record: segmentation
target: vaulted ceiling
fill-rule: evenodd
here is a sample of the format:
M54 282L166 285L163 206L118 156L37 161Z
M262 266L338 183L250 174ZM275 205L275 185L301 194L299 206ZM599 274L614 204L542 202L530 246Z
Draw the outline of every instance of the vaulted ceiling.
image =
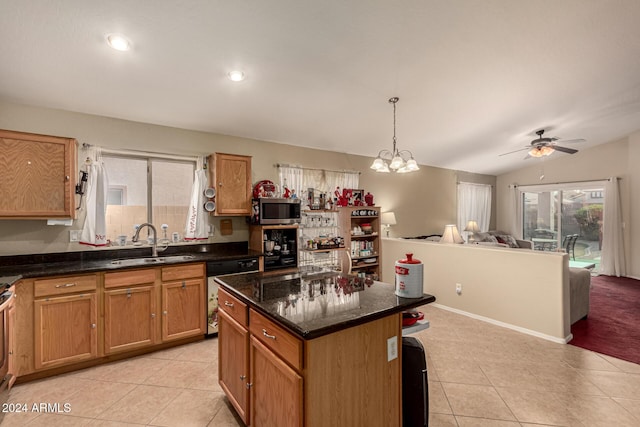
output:
M393 110L387 99L397 95L397 148L410 150L420 164L494 175L526 166L525 151L499 156L527 145L539 129L562 139L586 138L585 142L570 145L579 150L618 139L640 129L640 0L320 0L213 0L97 1L75 0L38 1L6 0L0 2L0 100L20 103L375 157L379 150L392 148ZM121 33L131 41L131 50L122 53L107 46L106 34ZM247 76L243 82L230 82L227 73L239 69ZM558 151L551 156L569 156Z

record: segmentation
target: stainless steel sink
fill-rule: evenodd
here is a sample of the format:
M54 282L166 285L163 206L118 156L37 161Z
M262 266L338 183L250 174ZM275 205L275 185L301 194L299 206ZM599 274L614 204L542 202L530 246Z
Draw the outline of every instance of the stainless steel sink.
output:
M193 259L196 257L193 255L175 255L177 256L154 257L136 258L116 260L111 261L111 265L127 266L150 265L161 264L169 262L179 262L188 261Z

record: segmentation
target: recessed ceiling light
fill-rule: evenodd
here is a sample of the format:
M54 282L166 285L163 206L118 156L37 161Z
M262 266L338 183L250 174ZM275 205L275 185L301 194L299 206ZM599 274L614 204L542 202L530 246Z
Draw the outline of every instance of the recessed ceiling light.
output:
M232 71L228 73L228 78L233 81L236 82L237 82L241 81L245 79L245 74L241 71Z
M116 50L121 51L127 51L130 49L131 45L127 38L119 34L108 34L107 37L107 41L110 47Z

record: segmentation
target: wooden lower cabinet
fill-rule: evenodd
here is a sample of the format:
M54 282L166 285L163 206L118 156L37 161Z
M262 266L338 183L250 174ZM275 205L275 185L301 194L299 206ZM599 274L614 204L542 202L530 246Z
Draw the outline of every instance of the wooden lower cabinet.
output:
M154 345L158 342L158 296L159 270L154 268L104 273L104 348L105 354L112 354L137 349Z
M8 385L9 389L12 387L16 380L18 373L16 358L17 353L16 348L16 312L15 303L12 303L8 310L7 320L9 325L8 329L10 332L8 338L8 366L7 377L9 382ZM15 296L15 286L12 291L14 292L13 299Z
M156 344L157 314L156 310L157 288L153 285L106 290L104 294L104 317L105 327L104 331L105 353L110 354L131 350Z
M35 369L46 368L83 361L97 357L97 307L96 292L34 300L35 317Z
M251 411L250 412L251 426L301 427L303 423L303 378L252 335L250 351L250 377L251 381L250 392Z
M199 278L195 279L188 279L172 282L162 283L162 342L185 338L197 335L204 335L206 326L205 297L205 282L204 278Z
M238 303L229 301L227 291L221 287L219 294L220 308L218 340L220 384L245 424L253 427L274 426L319 427L352 426L384 427L402 425L401 376L401 346L397 355L389 360L387 352L388 339L394 336L401 340L401 314L393 314L356 326L304 341L280 327L269 318L251 308L245 326L237 320L242 314L227 311L237 308ZM247 358L249 362L249 375L245 379ZM231 308L227 308L223 301L230 303ZM250 394L246 398L247 387Z
M244 423L249 425L249 389L248 385L249 369L249 331L237 322L228 314L224 310L220 310L218 320L218 346L219 350L218 361L218 373L219 383Z

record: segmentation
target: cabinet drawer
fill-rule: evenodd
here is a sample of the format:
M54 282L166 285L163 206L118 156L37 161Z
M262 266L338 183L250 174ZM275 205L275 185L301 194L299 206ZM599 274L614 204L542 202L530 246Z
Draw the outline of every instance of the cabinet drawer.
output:
M79 276L63 277L48 279L35 280L34 285L34 297L40 297L54 295L59 295L97 290L97 275L85 275L83 276Z
M218 289L218 306L220 310L222 310L243 326L248 326L248 314L247 305L221 288Z
M201 264L189 264L166 267L162 267L162 281L171 281L175 280L192 278L203 277L205 276L204 264L200 263Z
M302 356L303 342L292 334L251 308L250 313L250 333L257 338L270 349L281 357L294 368L300 371L302 368Z
M121 271L121 272L106 273L104 279L104 285L106 289L117 287L154 283L156 278L156 270L152 268L149 269Z

